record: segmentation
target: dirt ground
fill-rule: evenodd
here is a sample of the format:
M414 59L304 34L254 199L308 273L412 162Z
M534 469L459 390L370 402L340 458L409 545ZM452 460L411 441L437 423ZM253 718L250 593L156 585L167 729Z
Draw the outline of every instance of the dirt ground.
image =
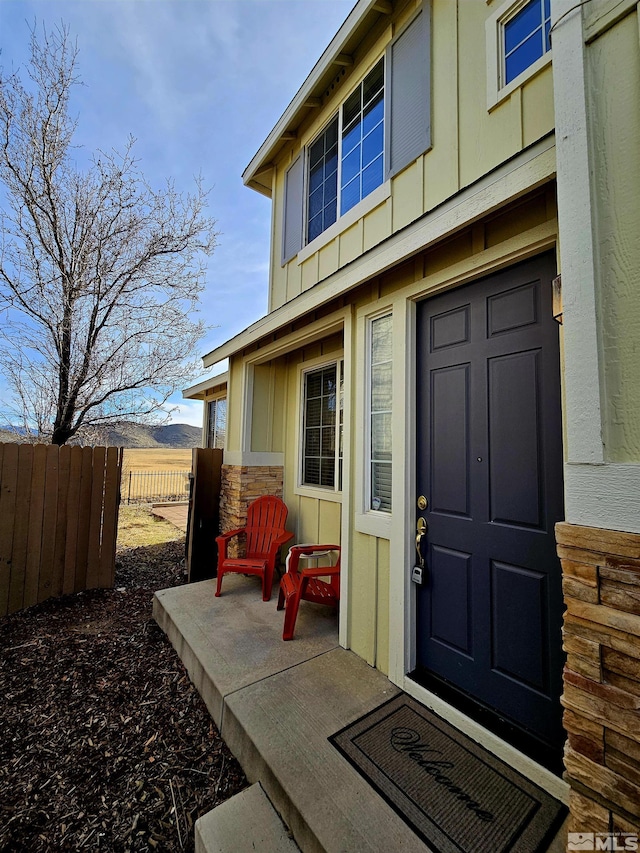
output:
M151 617L152 591L185 582L182 538L168 543L119 551L115 590L95 590L51 600L0 621L0 847L2 851L37 853L62 850L121 851L193 851L194 820L247 785L240 767L228 750L176 654Z

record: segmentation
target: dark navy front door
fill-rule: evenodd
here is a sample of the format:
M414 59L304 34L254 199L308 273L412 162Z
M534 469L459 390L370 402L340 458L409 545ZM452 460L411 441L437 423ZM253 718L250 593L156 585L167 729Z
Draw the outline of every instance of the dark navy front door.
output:
M418 306L417 364L417 495L427 498L427 508L415 511L429 526L421 543L426 565L424 584L417 591L417 672L440 681L479 709L553 749L561 743L561 569L555 550L554 523L563 518L561 406L558 327L552 317L551 281L555 273L555 256L550 253L469 285L425 301Z

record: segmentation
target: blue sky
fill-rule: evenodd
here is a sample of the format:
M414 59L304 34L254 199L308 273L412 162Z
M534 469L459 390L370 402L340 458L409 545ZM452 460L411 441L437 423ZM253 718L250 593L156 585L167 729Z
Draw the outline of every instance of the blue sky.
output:
M268 257L271 204L268 199L242 185L241 174L353 6L356 0L0 0L0 63L7 69L26 61L28 44L28 23L67 24L79 44L79 70L84 86L76 90L71 110L80 118L76 141L88 150L121 148L130 133L136 138L136 153L146 176L155 186L171 175L179 189L192 189L194 175L201 173L206 186L211 186L210 213L217 221L219 246L208 263L207 288L201 305L206 322L216 325L202 342L203 354L245 328L267 311ZM173 402L182 405L172 421L201 424L201 403L187 403L177 394Z

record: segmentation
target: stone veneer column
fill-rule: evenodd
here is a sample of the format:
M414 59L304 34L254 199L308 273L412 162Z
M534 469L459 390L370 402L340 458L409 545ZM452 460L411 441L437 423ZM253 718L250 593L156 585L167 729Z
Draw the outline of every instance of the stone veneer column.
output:
M262 495L273 495L283 497L283 466L243 466L223 465L221 475L220 520L221 533L243 526L246 521L248 504Z
M567 658L564 674L564 724L568 737L565 752L566 778L571 787L569 832L627 832L640 834L640 535L561 523L556 526L556 537L563 570L563 586L566 608L563 635Z

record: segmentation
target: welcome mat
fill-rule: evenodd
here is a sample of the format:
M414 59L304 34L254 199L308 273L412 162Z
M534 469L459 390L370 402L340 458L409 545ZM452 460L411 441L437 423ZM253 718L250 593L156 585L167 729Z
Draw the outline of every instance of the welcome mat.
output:
M333 744L427 844L440 853L537 853L546 849L568 811L565 806L512 768L406 695L401 694L329 738Z

